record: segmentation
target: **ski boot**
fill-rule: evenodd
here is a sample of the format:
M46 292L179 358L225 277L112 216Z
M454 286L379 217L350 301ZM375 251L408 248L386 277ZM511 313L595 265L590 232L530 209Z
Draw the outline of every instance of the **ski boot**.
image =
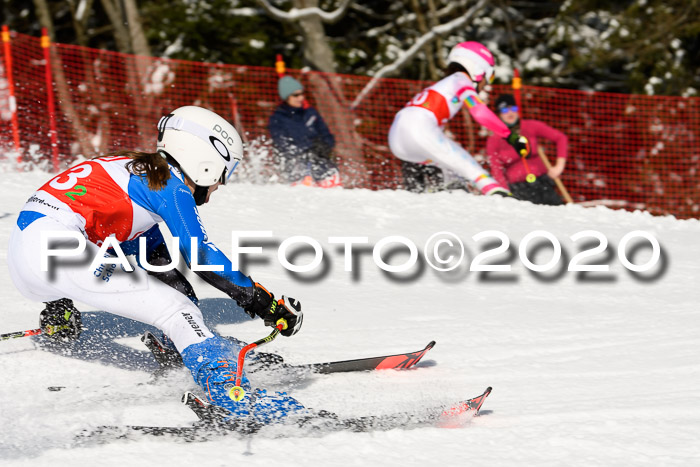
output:
M502 187L498 186L494 187L487 187L487 188L484 192L485 195L490 196L499 196L508 198L512 198L513 196L511 192Z
M46 308L40 312L40 326L43 334L60 341L70 341L78 339L82 331L81 313L75 307L71 299L63 298L50 302L46 302Z
M182 357L171 340L165 334L161 333L161 339L148 330L141 336L141 340L152 353L160 368L158 371L159 375L172 369L183 367L184 365ZM284 366L284 359L282 356L272 353L257 352L253 350L246 355L246 362L249 373L261 370L283 368ZM248 344L233 337L226 337L225 339L231 341L233 345L241 349Z
M236 384L236 372L237 368L236 357L241 348L223 338L216 336L199 343L188 346L182 354L184 363L190 370L195 380L204 391L208 402L229 412L222 417L222 422L239 423L243 420L256 424L267 424L281 421L292 414L305 414L307 411L303 405L283 392L268 393L263 389L252 389L244 371L239 385Z
M180 368L184 366L181 356L172 342L164 333L161 333L162 337L160 339L150 331L146 331L141 337L141 340L152 353L159 366L154 375L158 377L173 369Z

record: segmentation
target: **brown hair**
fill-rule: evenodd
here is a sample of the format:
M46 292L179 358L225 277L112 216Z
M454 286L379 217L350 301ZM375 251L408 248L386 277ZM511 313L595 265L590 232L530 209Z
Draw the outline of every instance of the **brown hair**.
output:
M450 62L447 67L446 76L448 76L457 72L464 72L468 74L469 76L469 74L465 68L461 64L454 62Z
M110 156L127 157L133 159L124 166L128 171L136 175L145 175L148 181L148 187L155 191L163 189L166 185L171 176L169 166L165 158L160 153L148 153L136 151L127 151L125 150L112 153L102 157Z

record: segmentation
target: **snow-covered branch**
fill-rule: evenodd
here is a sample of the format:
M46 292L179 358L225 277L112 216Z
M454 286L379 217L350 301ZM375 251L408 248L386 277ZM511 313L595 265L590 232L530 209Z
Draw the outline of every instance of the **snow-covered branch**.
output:
M388 23L381 26L375 27L368 30L363 34L367 37L376 37L382 35L392 28L416 20L416 14L412 12L407 12L406 14L402 15ZM449 4L436 12L435 17L439 19L453 12L457 7L465 7L469 2L469 0L462 0L458 1L449 2ZM368 12L363 10L363 13L367 14Z
M327 12L322 9L317 7L303 8L299 9L293 8L288 11L284 11L277 8L270 4L268 0L258 0L258 2L268 14L275 19L282 22L295 22L303 18L315 16L319 17L323 22L331 24L335 23L344 17L351 0L343 0L340 6L335 10L331 12Z
M447 23L435 27L425 34L418 38L414 44L407 50L401 54L397 60L379 69L355 99L351 105L351 109L355 109L362 101L373 89L381 78L398 71L404 66L427 44L433 41L438 37L449 33L462 26L487 4L487 0L481 0L463 15Z
M368 30L363 34L367 37L377 37L385 33L392 28L398 25L404 24L415 20L417 14L410 12L395 19L395 20L381 26L377 27Z

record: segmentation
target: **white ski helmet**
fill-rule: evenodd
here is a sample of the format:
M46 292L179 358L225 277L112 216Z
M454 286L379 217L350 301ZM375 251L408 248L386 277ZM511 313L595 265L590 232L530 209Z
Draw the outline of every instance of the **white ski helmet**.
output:
M220 182L225 184L243 157L243 148L241 139L234 127L218 114L204 108L195 106L185 106L176 109L168 115L161 118L158 125L157 151L165 156L169 156L179 164L180 168L197 186L208 187Z
M495 72L494 68L495 64L493 56L489 49L479 42L472 41L468 41L457 44L453 47L448 56L447 62L450 63L454 62L462 66L468 73L474 82L478 82L486 78L488 83L492 83L495 77Z

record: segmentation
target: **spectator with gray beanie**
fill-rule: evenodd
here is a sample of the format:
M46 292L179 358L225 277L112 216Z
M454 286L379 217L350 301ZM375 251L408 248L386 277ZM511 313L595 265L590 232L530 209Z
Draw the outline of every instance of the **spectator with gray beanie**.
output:
M273 143L277 163L283 179L292 184L312 185L327 188L341 185L337 166L331 159L335 142L335 138L317 110L306 103L302 84L290 76L284 76L278 82L278 92L282 101L275 110L270 118L268 126Z

